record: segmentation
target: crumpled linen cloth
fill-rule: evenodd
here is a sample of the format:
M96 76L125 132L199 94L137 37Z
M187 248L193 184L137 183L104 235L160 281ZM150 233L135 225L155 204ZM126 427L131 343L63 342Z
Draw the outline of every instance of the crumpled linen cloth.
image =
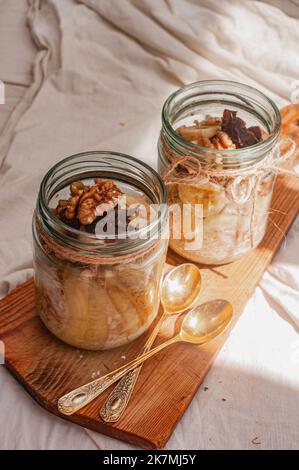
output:
M206 79L226 79L239 81L255 86L265 92L281 106L289 102L299 68L299 1L175 0L33 0L11 0L10 7L2 0L0 7L0 48L0 79L6 83L7 102L0 106L0 221L0 296L4 296L13 288L32 275L31 220L40 181L47 169L63 157L85 150L109 149L131 154L156 167L156 144L160 127L160 113L163 102L172 91L186 83ZM247 305L242 316L167 445L168 449L292 449L299 447L299 236L299 222L297 218L275 258ZM36 404L31 399L5 370L0 369L0 421L7 424L0 429L0 448L77 448L130 449L128 445L68 423L50 415Z

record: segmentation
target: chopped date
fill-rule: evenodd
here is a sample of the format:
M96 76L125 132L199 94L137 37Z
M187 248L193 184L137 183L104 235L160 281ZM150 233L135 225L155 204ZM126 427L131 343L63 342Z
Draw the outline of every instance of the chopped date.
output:
M256 144L262 140L262 132L259 126L252 126L247 129L246 124L241 118L237 117L237 111L233 111L225 109L223 113L221 128L231 139L237 148L242 148L250 146Z

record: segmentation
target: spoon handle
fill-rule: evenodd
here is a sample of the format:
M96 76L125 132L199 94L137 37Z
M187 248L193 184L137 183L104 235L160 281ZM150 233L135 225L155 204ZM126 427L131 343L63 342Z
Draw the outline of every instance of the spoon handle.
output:
M166 347L181 340L180 336L178 335L166 341L155 348L142 355L125 365L111 372L104 376L86 384L70 392L62 397L58 401L58 410L63 414L68 415L72 415L72 414L85 406L97 397L112 384L116 382L130 371L134 369L148 359L159 352Z
M99 412L101 417L105 422L117 422L125 411L133 391L142 367L142 363L140 366L131 371L123 377L112 391ZM149 351L157 336L164 321L168 314L164 311L164 312L157 323L154 329L148 338L142 350L141 355Z

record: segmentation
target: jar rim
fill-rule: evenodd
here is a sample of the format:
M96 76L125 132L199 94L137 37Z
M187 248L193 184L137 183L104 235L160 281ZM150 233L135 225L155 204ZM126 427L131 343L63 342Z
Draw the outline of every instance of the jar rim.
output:
M120 253L124 251L129 252L141 247L147 243L152 241L153 237L141 238L146 233L156 234L168 213L167 204L167 189L160 175L150 166L144 162L132 156L125 154L108 150L101 150L99 151L87 151L71 155L61 160L51 167L44 176L40 185L37 202L37 213L40 217L44 229L46 228L48 233L54 234L58 240L65 242L74 248L79 248L90 254L107 256ZM161 196L161 200L158 205L158 216L152 221L144 227L140 228L134 232L134 238L121 239L122 243L117 244L102 244L105 237L84 232L84 240L78 240L78 236L82 232L66 224L55 216L48 203L47 194L48 186L53 175L60 170L70 168L72 163L78 162L81 158L98 156L101 158L105 156L119 161L128 162L132 165L148 172L151 178L155 179L159 186ZM80 169L84 172L84 166ZM102 163L99 158L98 164ZM94 250L98 248L98 252Z
M209 148L186 140L179 135L177 133L169 121L170 111L170 107L175 98L181 95L180 94L204 85L217 86L223 85L228 86L237 87L252 93L261 98L271 107L274 112L275 120L275 125L274 125L270 135L262 141L250 146L239 149L216 149L217 154L224 158L230 159L237 151L239 155L241 155L245 162L252 158L252 152L257 150L260 152L266 152L273 147L279 135L281 127L281 115L279 109L272 99L259 90L249 85L234 81L226 80L202 80L185 85L174 92L168 97L164 103L162 110L162 121L163 129L168 135L172 139L179 145L186 150L193 152L194 154L198 153L205 154L209 159L209 156L215 156L215 149ZM211 88L211 94L213 91Z

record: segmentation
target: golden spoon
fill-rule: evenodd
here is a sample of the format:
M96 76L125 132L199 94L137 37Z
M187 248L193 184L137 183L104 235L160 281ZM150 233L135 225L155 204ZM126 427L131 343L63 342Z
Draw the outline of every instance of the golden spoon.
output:
M180 313L192 307L197 300L201 289L201 276L199 268L195 265L190 263L186 263L178 266L168 272L163 281L161 292L161 301L164 311L154 329L148 338L141 352L143 354L149 351L157 336L165 319L169 315ZM119 382L109 396L101 409L100 414L101 418L107 422L115 422L119 420L126 408L131 396L138 378L142 365L126 374Z
M181 326L179 334L170 339L125 365L111 372L106 375L80 387L61 397L58 401L58 408L61 413L69 416L89 403L97 397L112 384L137 367L145 361L166 347L179 342L186 342L196 344L202 344L211 340L224 331L232 319L233 309L230 303L222 299L218 299L203 304L195 308L187 314Z

